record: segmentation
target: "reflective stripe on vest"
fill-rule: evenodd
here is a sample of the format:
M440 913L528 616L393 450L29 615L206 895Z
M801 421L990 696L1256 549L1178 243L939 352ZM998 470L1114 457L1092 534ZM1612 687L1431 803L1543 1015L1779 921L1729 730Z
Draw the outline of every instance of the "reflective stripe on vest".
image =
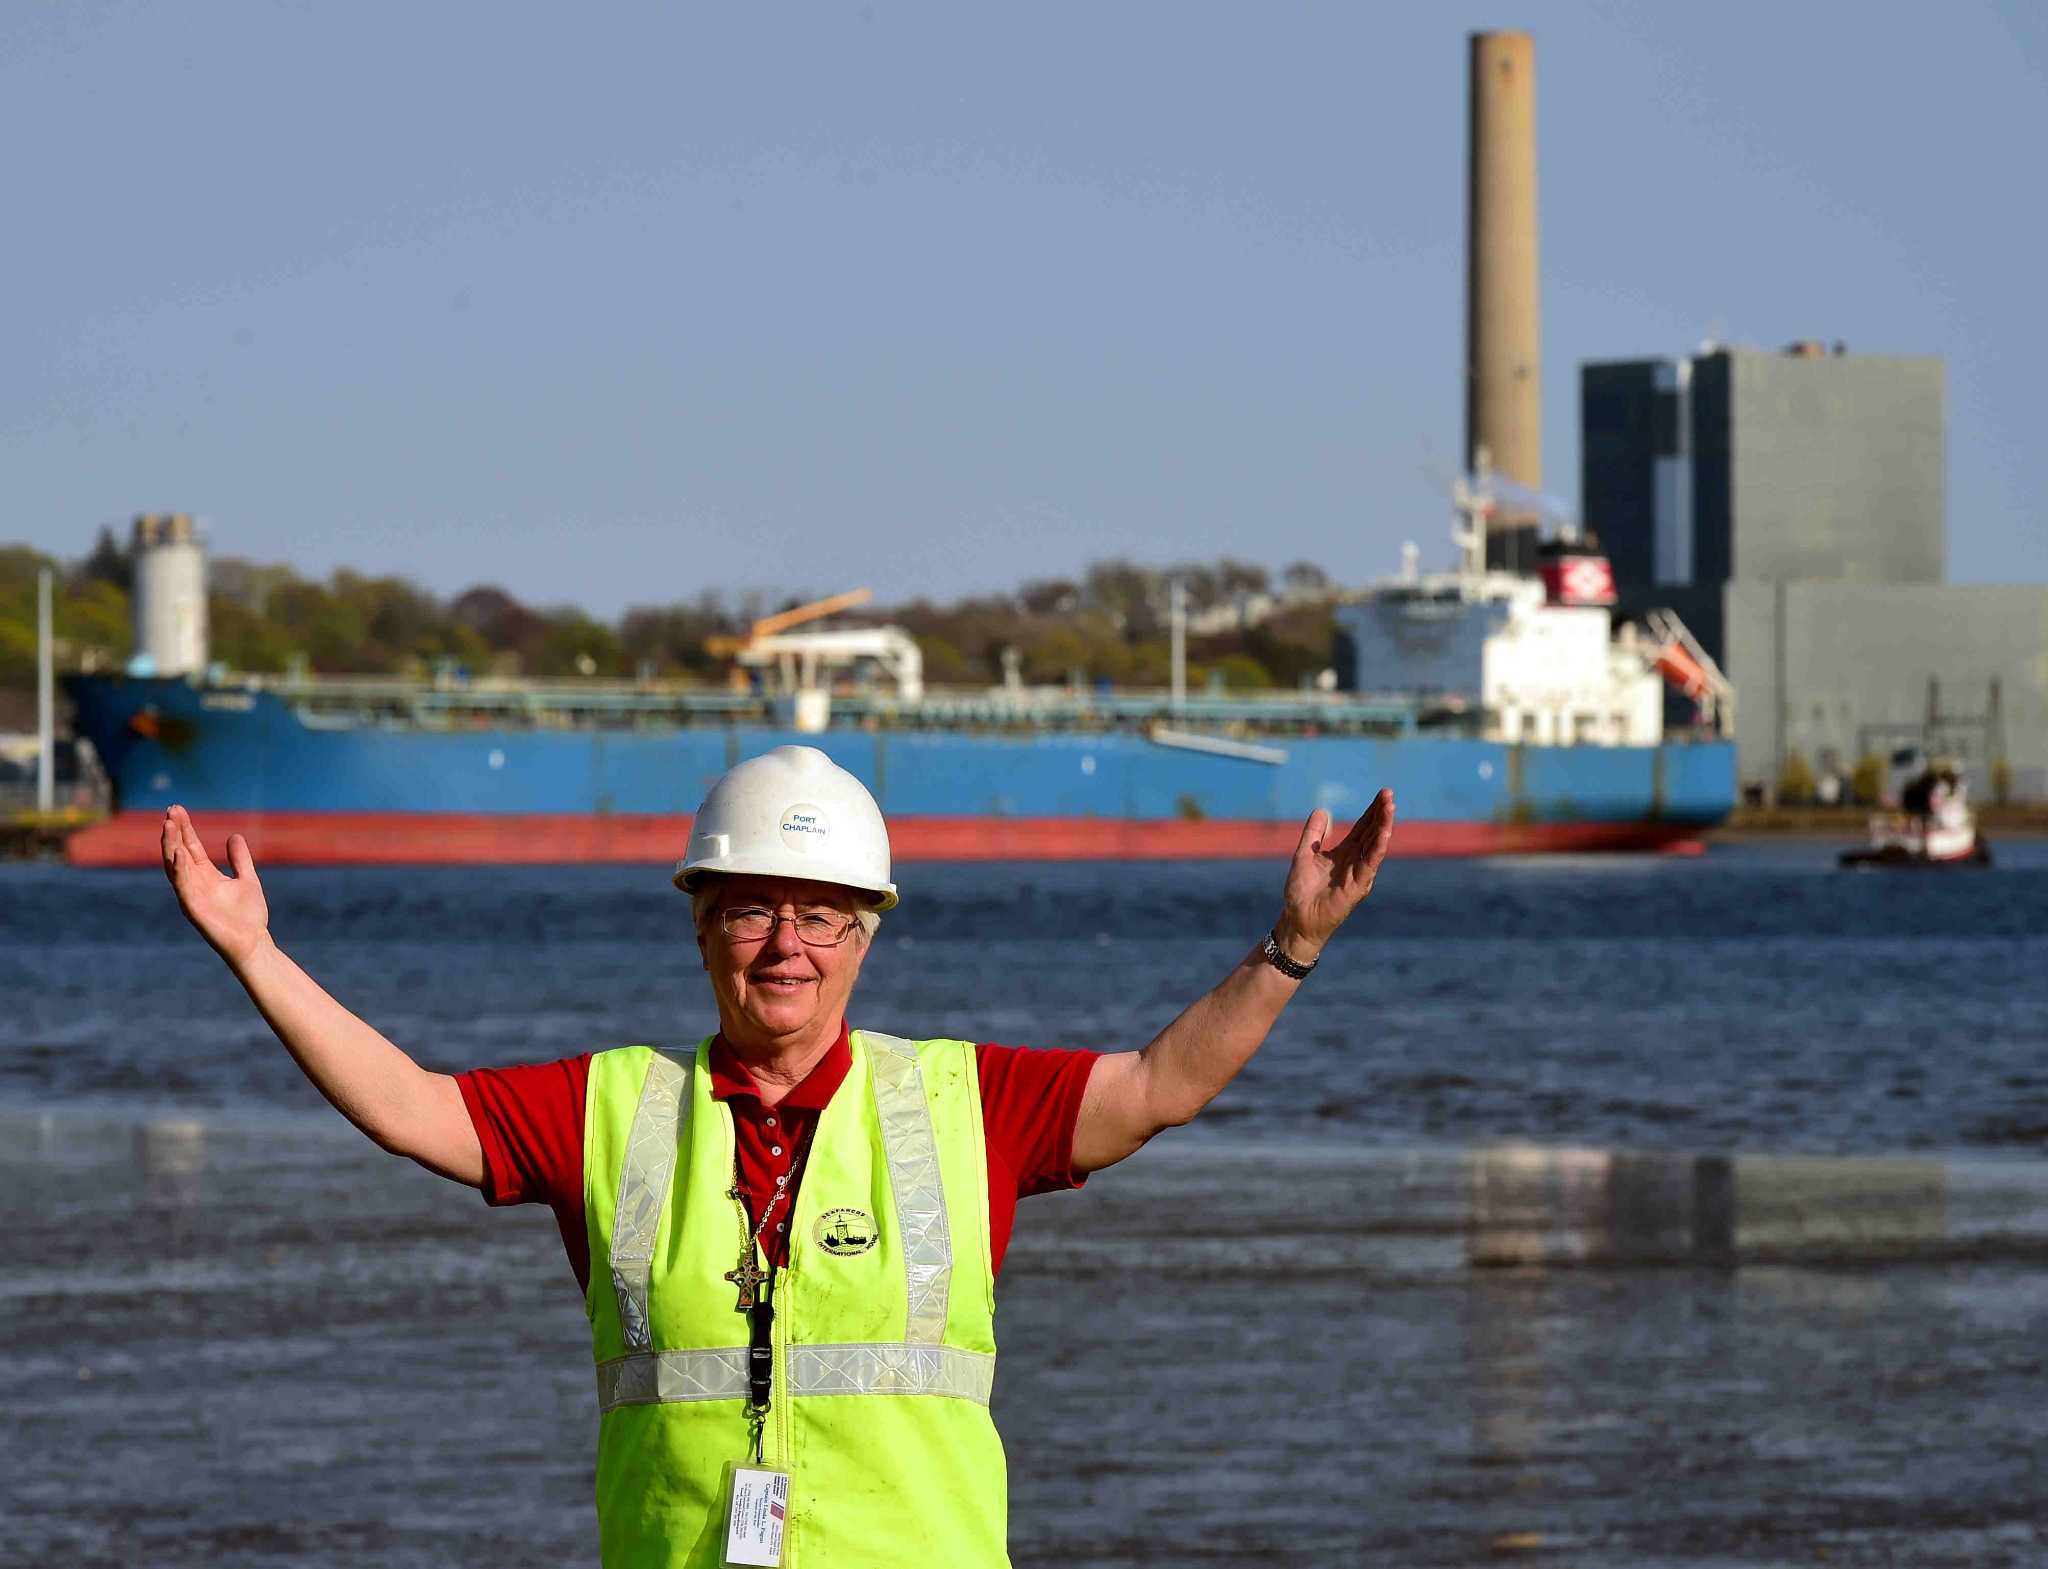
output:
M897 1037L862 1032L872 1049L872 1077L905 1259L909 1309L906 1342L938 1346L945 1330L952 1270L952 1250L935 1136L914 1045Z
M657 1049L649 1063L621 1171L609 1263L624 1340L630 1350L643 1351L652 1345L647 1306L658 1223L672 1183L675 1160L688 1110L689 1067Z
M941 1395L989 1404L996 1360L992 1355L950 1348L890 1342L841 1345L797 1345L790 1348L789 1384L792 1396L865 1395ZM600 1365L597 1373L601 1413L626 1405L711 1400L743 1400L747 1394L747 1347L634 1353Z
M791 1396L854 1394L937 1395L989 1404L995 1356L943 1346L954 1262L935 1131L914 1044L900 1038L864 1031L891 1186L903 1245L909 1308L905 1341L791 1347L788 1374ZM676 1155L688 1113L689 1067L657 1051L650 1062L625 1150L609 1261L618 1313L628 1352L596 1367L601 1414L625 1405L747 1398L747 1350L744 1346L657 1352L650 1349L648 1298L657 1228L672 1185Z

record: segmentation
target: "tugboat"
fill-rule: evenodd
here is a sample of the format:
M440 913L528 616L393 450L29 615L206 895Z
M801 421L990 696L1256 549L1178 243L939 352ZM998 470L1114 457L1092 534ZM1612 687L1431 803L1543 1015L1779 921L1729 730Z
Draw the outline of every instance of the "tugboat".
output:
M1901 788L1898 810L1873 814L1869 822L1870 844L1841 852L1838 863L1844 867L1914 868L1935 867L1988 867L1992 861L1990 846L1978 830L1967 799L1967 788L1953 759L1940 758L1928 763Z

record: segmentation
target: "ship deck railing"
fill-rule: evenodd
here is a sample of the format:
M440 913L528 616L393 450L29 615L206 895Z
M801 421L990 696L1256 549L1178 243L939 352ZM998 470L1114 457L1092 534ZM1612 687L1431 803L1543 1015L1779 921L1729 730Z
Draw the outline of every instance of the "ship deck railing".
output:
M1322 692L1200 693L1176 700L1168 689L1092 690L1063 687L934 689L911 701L879 689L833 693L830 718L834 728L1103 732L1189 723L1262 733L1320 731L1401 735L1427 729L1477 727L1480 712L1453 699L1435 702L1408 697ZM670 728L747 723L789 726L791 701L787 695L659 683L591 679L555 683L497 679L447 683L376 677L244 675L215 685L274 695L316 726L378 725L457 729L493 722L539 728Z

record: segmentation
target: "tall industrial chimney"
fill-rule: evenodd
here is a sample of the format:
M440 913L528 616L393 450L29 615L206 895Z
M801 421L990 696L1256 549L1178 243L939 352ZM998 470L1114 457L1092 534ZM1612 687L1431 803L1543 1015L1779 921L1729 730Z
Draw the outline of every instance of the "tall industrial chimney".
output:
M1468 302L1466 352L1466 459L1468 472L1487 468L1535 492L1542 489L1540 368L1533 43L1523 32L1479 32L1469 38ZM1537 519L1505 511L1488 519L1487 565L1526 573L1536 568Z

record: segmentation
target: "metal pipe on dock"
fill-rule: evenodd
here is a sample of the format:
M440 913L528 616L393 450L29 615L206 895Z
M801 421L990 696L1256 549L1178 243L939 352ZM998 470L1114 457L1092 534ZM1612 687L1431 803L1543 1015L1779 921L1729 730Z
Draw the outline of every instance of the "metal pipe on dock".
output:
M38 732L37 811L49 815L54 809L54 735L53 572L45 566L38 574Z

